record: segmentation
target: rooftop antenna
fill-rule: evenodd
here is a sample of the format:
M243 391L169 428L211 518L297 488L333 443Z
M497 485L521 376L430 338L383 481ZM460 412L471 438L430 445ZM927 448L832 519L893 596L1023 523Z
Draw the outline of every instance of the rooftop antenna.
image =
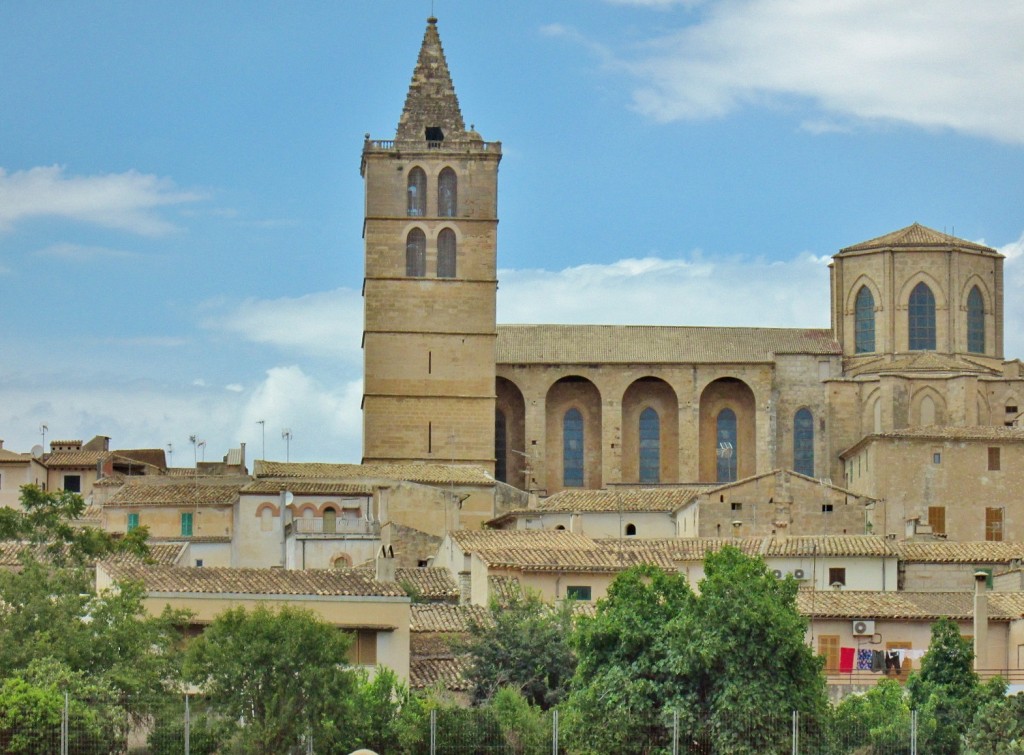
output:
M48 431L48 424L44 423L40 425L39 431L42 437L42 444L45 451L46 439L46 434Z
M168 457L168 462L167 467L173 467L173 443L167 443Z
M265 460L265 419L260 420L255 423L261 425L262 441L262 447L261 460Z
M290 442L292 438L292 431L289 427L282 430L281 436L286 442L286 462L290 462Z

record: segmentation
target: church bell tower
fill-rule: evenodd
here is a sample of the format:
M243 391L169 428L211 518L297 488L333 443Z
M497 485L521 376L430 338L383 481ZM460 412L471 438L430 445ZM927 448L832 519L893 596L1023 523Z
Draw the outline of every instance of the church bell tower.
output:
M470 464L494 471L497 197L497 176L501 153L500 142L486 142L475 131L466 129L437 30L437 20L431 17L427 27L394 140L364 140L361 173L365 181L365 239L364 324L363 463L424 462Z

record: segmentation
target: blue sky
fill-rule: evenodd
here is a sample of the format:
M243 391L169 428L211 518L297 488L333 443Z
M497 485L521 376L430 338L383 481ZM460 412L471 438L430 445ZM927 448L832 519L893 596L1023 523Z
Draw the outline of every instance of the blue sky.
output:
M429 1L248 2L13 2L0 5L0 289L6 326L0 335L0 436L8 449L24 451L45 439L111 436L115 447L173 447L175 466L218 457L244 441L250 458L267 458L356 462L360 456L362 207L359 155L364 134L392 138L431 6ZM499 322L560 322L828 326L827 258L840 248L917 222L995 247L1006 253L1006 356L1024 356L1024 24L1024 5L1006 2L758 0L579 0L457 3L435 0L434 9L465 119L487 139L503 141L499 199Z

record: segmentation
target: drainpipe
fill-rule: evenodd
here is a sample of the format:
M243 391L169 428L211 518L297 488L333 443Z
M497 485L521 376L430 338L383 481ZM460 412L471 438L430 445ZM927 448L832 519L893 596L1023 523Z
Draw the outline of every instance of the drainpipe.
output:
M988 575L985 571L978 571L974 573L975 584L974 607L974 641L975 671L986 670L988 665L987 652L988 616L987 583Z

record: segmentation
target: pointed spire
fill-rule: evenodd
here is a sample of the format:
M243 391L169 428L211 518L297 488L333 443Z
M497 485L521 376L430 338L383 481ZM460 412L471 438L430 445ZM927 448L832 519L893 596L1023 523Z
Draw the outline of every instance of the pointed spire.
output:
M436 27L437 19L431 16L427 21L427 27L402 114L399 120L396 137L396 141L454 141L464 139L466 135L464 122Z

